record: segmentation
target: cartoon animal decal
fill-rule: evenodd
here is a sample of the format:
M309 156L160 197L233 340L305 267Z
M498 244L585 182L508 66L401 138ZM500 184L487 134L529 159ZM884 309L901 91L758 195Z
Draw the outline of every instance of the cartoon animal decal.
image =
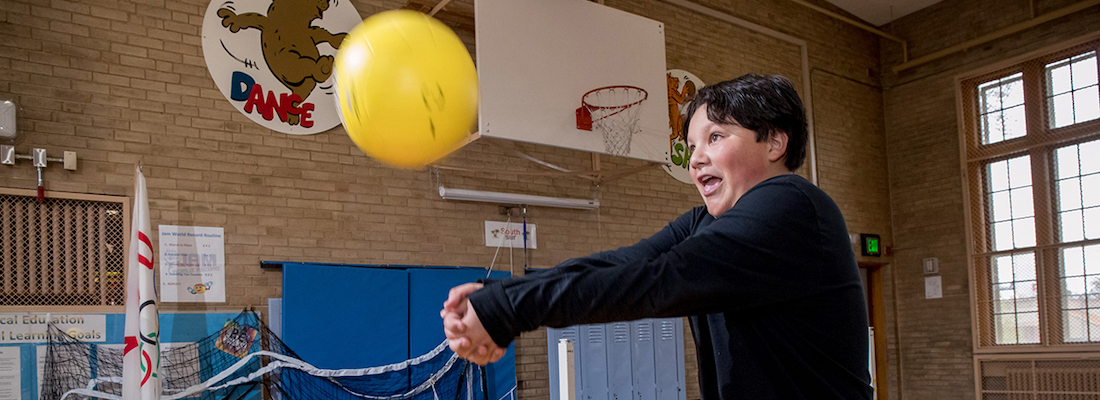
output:
M669 139L670 149L670 155L673 151L673 143L678 140L687 140L683 131L684 115L680 113L680 107L688 100L694 97L697 89L694 82L687 80L684 85L683 90L679 89L680 84L679 78L673 77L671 73L667 73L666 78L668 90L668 99L669 125L671 132Z
M238 14L233 10L230 2L217 11L217 15L222 18L222 25L234 33L244 29L257 29L261 31L261 43L263 55L270 70L297 98L290 105L295 108L311 94L317 84L326 81L332 73L334 57L328 55L322 56L316 46L321 43L327 43L338 49L347 33L333 34L323 28L311 26L314 20L321 19L323 14L330 6L329 0L273 0L265 15L251 12ZM298 125L299 115L290 114L287 122L292 125Z

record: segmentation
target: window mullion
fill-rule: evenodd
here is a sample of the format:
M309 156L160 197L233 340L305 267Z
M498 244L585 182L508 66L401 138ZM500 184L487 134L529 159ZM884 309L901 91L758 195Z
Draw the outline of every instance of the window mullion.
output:
M1044 70L1041 64L1029 63L1023 67L1025 118L1027 129L1027 146L1031 148L1041 146L1049 135L1048 113L1045 94L1046 88Z
M1042 250L1046 246L1056 242L1056 228L1054 224L1052 199L1054 192L1052 178L1052 147L1041 145L1049 135L1045 91L1045 79L1044 70L1040 64L1028 63L1023 66L1025 117L1027 136L1031 165L1032 191L1036 236L1036 299L1039 312L1040 336L1040 343L1046 345L1061 343L1060 336L1055 333L1062 324L1058 297L1057 250Z
M1040 246L1052 244L1056 242L1052 203L1054 193L1053 184L1051 180L1053 163L1051 155L1053 147L1044 146L1045 138L1049 133L1048 125L1046 119L1045 89L1043 68L1036 64L1028 64L1024 69L1023 78L1025 86L1025 120L1027 127L1027 139L1031 163L1036 234L1036 244Z
M1053 208L1054 186L1052 171L1053 161L1051 155L1053 150L1049 147L1036 148L1030 152L1031 158L1036 237L1037 247L1035 257L1036 262L1037 296L1040 324L1042 334L1041 343L1048 345L1061 343L1061 333L1062 320L1059 298L1060 294L1059 285L1057 248L1052 248L1048 246L1057 242L1056 227ZM1038 115L1042 113L1032 113Z

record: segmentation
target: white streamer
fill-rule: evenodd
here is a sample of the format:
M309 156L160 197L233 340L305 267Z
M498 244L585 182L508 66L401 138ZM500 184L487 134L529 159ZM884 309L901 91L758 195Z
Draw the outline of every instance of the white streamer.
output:
M285 368L297 369L313 376L325 378L348 393L357 397L374 400L390 400L410 397L421 393L430 388L435 392L435 382L451 369L459 357L454 353L443 366L415 388L405 393L383 396L375 396L352 391L332 378L343 377L351 377L375 375L405 369L432 359L448 347L448 343L445 339L441 344L431 351L415 358L388 365L357 369L342 369L334 370L317 368L299 359L268 351L259 351L251 353L220 373L203 382L169 395L162 395L160 400L177 400L205 391L212 391L248 382L278 369ZM122 400L120 396L93 390L100 383L121 383L122 377L103 377L91 379L87 387L70 390L62 396L61 400L72 394L111 400ZM248 365L255 357L267 356L277 360L270 363L245 377L241 377L217 386L215 384L227 378ZM437 392L434 397L438 400Z

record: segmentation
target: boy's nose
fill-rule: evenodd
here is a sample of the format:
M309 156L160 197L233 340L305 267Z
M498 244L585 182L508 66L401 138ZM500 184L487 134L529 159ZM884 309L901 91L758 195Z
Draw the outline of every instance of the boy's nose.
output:
M707 158L704 150L700 148L696 148L691 154L689 161L689 165L693 168L698 168L698 166L704 165L710 159Z

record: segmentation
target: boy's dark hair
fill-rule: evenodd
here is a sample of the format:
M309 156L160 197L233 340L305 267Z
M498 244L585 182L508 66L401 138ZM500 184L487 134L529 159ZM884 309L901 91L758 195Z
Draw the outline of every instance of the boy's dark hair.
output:
M773 75L746 74L734 79L707 86L699 90L686 109L683 131L686 136L692 117L700 106L707 105L707 118L715 123L734 124L756 132L756 142L762 142L773 132L785 132L789 136L784 163L788 170L795 171L802 165L805 158L808 132L805 109L791 82L783 76Z

